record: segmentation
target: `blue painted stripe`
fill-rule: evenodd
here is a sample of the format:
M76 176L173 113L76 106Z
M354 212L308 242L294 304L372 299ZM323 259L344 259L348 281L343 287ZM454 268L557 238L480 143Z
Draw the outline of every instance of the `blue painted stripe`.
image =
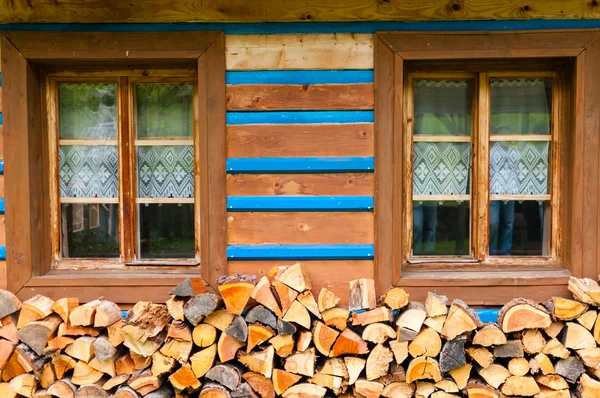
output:
M246 84L349 84L374 83L374 74L373 70L296 70L292 71L266 70L260 71L230 71L226 72L226 83L231 85Z
M226 164L227 173L232 174L250 174L273 173L320 173L343 172L372 172L374 169L374 157L332 157L280 158L267 157L263 158L228 158Z
M4 124L3 123L3 119L2 112L0 112L0 125Z
M221 30L228 34L255 34L340 33L371 33L379 31L489 31L559 29L571 29L600 28L600 19L546 20L488 20L466 21L434 21L412 22L391 21L369 22L296 22L270 23L126 23L16 23L0 24L0 30L56 31L69 32L104 31L110 32L193 31ZM454 16L450 15L449 20Z
M6 260L6 246L2 245L4 246L0 246L0 260Z
M296 244L276 245L271 244L267 245L230 245L227 249L227 258L230 260L351 260L349 259L358 260L373 259L374 248L374 244L332 244L328 245L310 244Z
M228 125L251 124L309 124L332 123L370 123L374 122L374 111L240 111L238 112L227 112L226 117L226 121Z
M231 212L269 212L292 211L316 212L319 211L373 211L374 201L372 196L230 196L227 200L227 210Z
M0 87L2 87L2 73L0 73Z
M5 213L5 200L4 198L0 198L0 215L6 214Z
M0 175L3 175L4 173L4 160L2 159L0 159Z
M498 314L499 310L497 309L479 309L474 311L479 315L481 322L497 322Z

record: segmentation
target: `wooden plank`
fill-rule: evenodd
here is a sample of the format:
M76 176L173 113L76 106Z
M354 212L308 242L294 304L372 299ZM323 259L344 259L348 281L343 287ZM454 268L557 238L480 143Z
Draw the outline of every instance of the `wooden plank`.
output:
M374 192L374 173L333 173L331 174L228 174L227 179L227 195L232 196L255 196L296 195L341 195L372 196ZM0 176L0 193L2 188L2 176Z
M2 111L2 88L0 85L0 114Z
M118 303L126 303L133 304L139 301L149 301L159 303L163 303L170 298L168 291L177 284L170 286L142 285L130 286L110 286L110 288L103 286L47 286L31 287L27 286L21 289L17 295L21 300L26 300L38 294L46 296L54 300L65 297L78 297L81 303L88 302L103 297L108 300Z
M260 70L315 69L373 69L373 36L369 34L276 34L274 35L227 35L226 42L226 64L227 70Z
M229 244L263 244L268 243L313 244L364 243L374 243L373 218L373 213L347 213L229 213L227 219Z
M446 0L432 0L424 4L418 0L389 0L384 4L376 0L355 0L328 3L317 0L294 2L279 0L262 1L258 3L249 3L243 0L231 0L220 2L205 0L182 0L175 2L164 0L146 0L143 7L135 7L117 0L88 2L83 3L75 0L63 0L58 3L51 1L40 1L33 4L24 0L15 0L0 8L0 23L15 22L159 22L163 23L182 22L289 22L312 21L394 21L461 20L530 19L591 19L600 17L597 7L587 1L531 0L526 3L498 3L491 0L474 0L468 4L458 3L449 4Z
M227 159L226 164L227 173L232 174L254 174L277 173L329 173L344 172L348 173L365 172L372 172L374 169L374 157L330 157L272 157L250 158L231 158Z
M244 157L294 157L317 156L374 156L374 125L370 123L357 123L355 124L323 124L301 125L233 125L227 126L227 156L231 158Z
M330 84L308 85L259 85L249 84L247 85L239 85L227 86L227 110L236 111L271 110L369 110L374 108L373 84Z
M5 222L5 215L0 215L0 246L5 246L6 244Z
M3 198L5 197L5 188L4 179L4 175L0 175L0 197Z
M317 295L321 288L324 287L330 290L340 297L342 300L338 305L344 307L347 303L349 286L349 282L354 279L361 278L374 278L374 265L373 261L367 260L361 261L301 261L311 279L313 288L312 292ZM294 261L229 261L228 266L228 272L231 274L239 273L246 274L257 274L259 277L265 275L273 266L288 265L292 265Z

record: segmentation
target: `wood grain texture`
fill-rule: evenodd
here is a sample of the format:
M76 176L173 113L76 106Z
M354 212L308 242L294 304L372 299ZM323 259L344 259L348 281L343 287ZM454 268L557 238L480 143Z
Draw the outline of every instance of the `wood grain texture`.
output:
M373 84L330 84L298 85L249 85L228 85L227 90L227 110L236 111L269 110L369 110L374 108Z
M291 157L336 156L374 156L374 125L370 123L355 123L349 124L277 125L227 125L227 156L231 158L258 157Z
M349 261L303 261L301 262L307 271L312 283L312 291L315 296L319 294L320 288L325 287L342 299L338 305L343 307L347 304L349 281L360 278L373 278L374 274L374 268L373 261ZM287 265L291 265L295 263L294 261L230 261L228 265L228 274L240 273L245 274L255 274L261 277L267 273L273 266Z
M349 212L339 213L308 213L304 212L294 213L281 212L283 213L229 213L227 220L228 230L228 244L330 244L353 243L374 243L373 218L373 213L353 213Z
M373 35L369 34L275 34L273 35L227 35L226 44L226 62L227 70L279 70L302 69L373 69Z
M488 0L476 0L466 3L435 0L424 3L418 0L391 0L384 3L376 0L352 0L341 2L325 3L318 0L295 1L277 0L254 2L239 0L183 0L175 2L164 0L147 0L143 4L122 2L118 0L95 0L83 2L72 0L64 0L58 3L48 0L43 0L32 3L25 0L1 0L0 5L0 22L194 22L259 22L328 21L396 21L430 20L557 19L591 19L600 17L598 7L586 1L535 0L499 3Z
M266 196L289 195L336 195L369 196L374 194L374 173L333 173L331 174L233 174L227 175L227 192L229 196Z

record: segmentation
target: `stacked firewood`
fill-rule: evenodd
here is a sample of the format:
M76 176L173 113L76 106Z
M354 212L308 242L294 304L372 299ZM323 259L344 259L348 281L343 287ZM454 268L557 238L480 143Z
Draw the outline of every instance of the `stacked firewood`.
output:
M482 323L476 313L459 299L449 303L446 297L430 292L425 303L410 302L404 289L394 287L377 299L373 279L359 279L351 282L347 309L338 305L341 299L325 288L313 296L310 279L301 265L276 267L260 279L249 275L225 276L218 281L219 295L207 292L204 286L197 286L188 279L171 291L172 297L165 305L139 301L123 318L119 306L102 298L82 305L74 297L54 301L38 295L22 303L8 291L0 291L0 397L101 397L132 398L137 397L270 398L276 396L306 398L330 396L439 398L467 396L473 398L514 396L557 397L600 397L600 287L594 280L571 278L569 287L575 299L553 298L543 305L521 298L512 300L500 310L498 323Z

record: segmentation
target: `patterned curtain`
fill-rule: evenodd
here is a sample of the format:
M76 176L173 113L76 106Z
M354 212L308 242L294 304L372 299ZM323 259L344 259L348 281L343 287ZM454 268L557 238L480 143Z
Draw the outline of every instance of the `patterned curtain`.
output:
M192 146L142 146L138 148L139 186L139 197L146 198L190 198L194 196L194 181L193 177L194 155L194 150Z

